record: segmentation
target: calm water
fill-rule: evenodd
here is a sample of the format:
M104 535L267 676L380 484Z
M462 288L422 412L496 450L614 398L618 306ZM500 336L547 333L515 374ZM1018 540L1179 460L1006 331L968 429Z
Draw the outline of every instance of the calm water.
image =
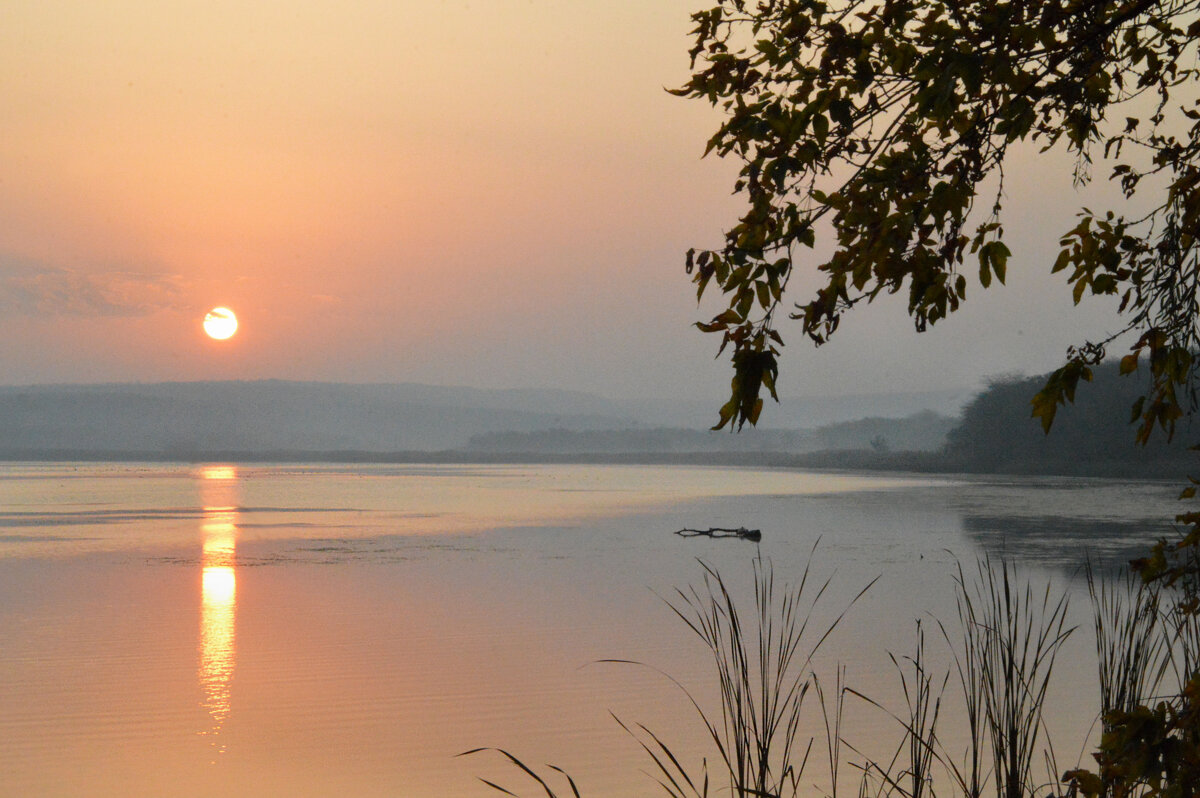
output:
M755 545L735 540L682 539L671 533L683 526L749 526L763 529L762 554L773 561L779 578L797 577L819 538L814 570L835 576L823 617L829 617L870 579L882 574L816 662L829 679L837 662L846 664L849 684L886 702L894 702L898 681L886 654L911 652L915 619L952 618L955 558L971 564L982 551L1019 560L1036 581L1050 579L1073 594L1072 618L1086 624L1086 602L1073 575L1086 555L1120 562L1166 531L1178 486L1063 479L959 480L706 468L602 466L188 466L112 464L0 465L0 794L18 796L488 796L475 775L521 784L496 760L454 758L469 747L503 746L532 761L560 764L575 775L586 796L655 795L642 754L609 714L649 725L697 762L705 750L685 698L651 668L599 663L606 658L634 659L671 673L707 702L712 688L705 654L659 597L699 580L701 557L739 584L748 581ZM1090 639L1080 629L1055 680L1052 729L1061 766L1076 763L1096 705ZM846 735L858 749L882 752L899 740L899 730L875 709L849 706ZM814 763L810 782L822 784L828 775Z

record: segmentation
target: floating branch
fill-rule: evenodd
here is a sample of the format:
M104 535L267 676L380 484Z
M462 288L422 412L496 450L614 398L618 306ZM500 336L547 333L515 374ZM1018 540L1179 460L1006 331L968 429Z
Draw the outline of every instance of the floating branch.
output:
M729 537L749 540L757 542L761 540L761 531L757 529L749 529L745 527L733 528L712 527L704 530L688 528L678 530L675 534L684 537L706 536L713 538L724 538Z

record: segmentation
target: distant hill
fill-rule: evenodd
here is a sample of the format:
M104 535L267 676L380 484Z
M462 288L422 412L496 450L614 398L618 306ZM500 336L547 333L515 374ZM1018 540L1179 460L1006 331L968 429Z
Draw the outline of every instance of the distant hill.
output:
M925 411L905 418L870 418L807 429L769 429L748 427L739 432L686 429L674 427L580 430L554 429L525 432L498 432L473 435L466 447L467 451L484 453L559 454L632 454L735 453L805 453L819 451L867 450L881 453L894 450L915 451L934 451L944 448L947 433L958 423L956 418Z
M0 386L0 458L101 456L108 457L187 459L246 456L349 458L442 452L457 459L474 454L501 458L505 453L554 456L717 453L736 456L855 449L931 449L940 447L954 419L928 412L905 418L873 418L803 429L756 429L737 435L707 431L707 424L655 426L637 413L635 403L622 403L585 393L557 390L490 390L410 384L340 384L268 380L264 381L30 386ZM899 408L914 400L907 394L894 404ZM874 400L863 406L887 405Z
M641 454L798 452L817 449L815 434L806 430L765 431L748 428L733 436L727 431L696 430L673 427L655 427L642 429L571 430L559 428L526 432L505 431L473 435L465 447L466 451L492 454L511 453L532 455Z
M299 451L354 451L375 452L450 449L464 445L471 435L498 430L525 431L550 428L587 429L629 425L620 408L599 397L562 391L497 391L417 385L351 385L270 381L0 387L0 457L51 451L158 454L192 458L208 452Z

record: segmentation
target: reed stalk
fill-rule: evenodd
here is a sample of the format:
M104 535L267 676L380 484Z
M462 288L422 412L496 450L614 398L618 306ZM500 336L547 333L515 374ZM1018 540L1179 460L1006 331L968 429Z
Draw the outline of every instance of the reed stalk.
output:
M484 747L470 750L456 755L460 757L486 753L496 753L505 759L530 781L538 786L540 792L544 793L547 798L560 798L559 792L552 787L549 777L544 777L517 757L504 749ZM572 798L581 798L580 792L573 778L563 769L554 765L545 766L555 772L559 780L566 785ZM518 794L492 781L480 777L479 781L495 791L518 798Z
M1023 798L1036 792L1030 771L1042 728L1043 708L1057 655L1073 629L1066 626L1067 596L1063 593L1054 598L1049 583L1043 591L1035 591L1029 581L1019 582L1013 565L1003 560L996 566L987 557L978 563L978 575L971 593L964 593L968 605L979 605L970 613L980 625L976 648L965 655L980 658L976 666L981 680L983 713L991 747L993 775L997 798Z
M928 670L924 630L919 619L916 625L916 647L913 655L899 658L889 652L889 657L896 669L905 703L905 716L900 716L888 710L876 700L852 689L847 691L886 713L901 725L904 731L904 737L886 766L868 758L863 766L863 779L859 794L867 794L869 784L878 783L875 795L899 798L925 798L934 794L935 778L934 774L935 764L952 768L940 751L937 729L945 688L949 679L949 670L939 679Z
M909 785L903 794L909 798L925 798L931 792L933 783L933 767L937 745L937 725L941 707L941 697L949 676L948 671L938 686L936 677L928 671L924 631L918 619L916 632L917 640L914 656L903 659L911 669L911 675L906 674L907 668L893 655L889 655L899 674L907 710L904 746L907 754L907 767L900 775Z
M818 677L814 674L812 678L821 711L825 734L827 760L830 778L830 792L827 798L838 798L840 778L840 767L842 762L841 747L844 741L842 734L842 723L844 716L845 697L848 691L845 684L846 668L840 664L836 670L833 697L827 697ZM865 776L860 788L860 793L865 783Z
M668 603L679 618L699 637L712 656L720 697L719 712L704 708L688 693L729 776L729 791L736 798L782 798L796 795L813 738L799 746L803 706L814 683L811 670L814 657L853 606L875 583L874 579L826 624L816 621L833 577L818 582L811 572L812 556L795 584L777 581L772 564L758 556L753 563L753 607L744 612L721 574L711 565L701 562L704 574L701 586L677 591L676 600Z
M1118 575L1107 579L1096 575L1090 560L1084 569L1094 617L1101 705L1101 720L1106 731L1110 729L1110 719L1115 712L1128 713L1148 702L1156 693L1170 662L1171 642L1162 632L1158 590L1146 584L1125 568Z

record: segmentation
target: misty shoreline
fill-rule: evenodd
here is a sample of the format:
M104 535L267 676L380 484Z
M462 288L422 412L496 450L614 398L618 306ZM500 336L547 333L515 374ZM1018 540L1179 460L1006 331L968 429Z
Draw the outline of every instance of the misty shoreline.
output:
M309 451L279 450L252 452L242 451L154 452L75 450L0 450L0 463L110 463L259 464L376 464L451 465L645 465L749 468L864 473L909 473L930 475L1086 477L1144 481L1184 480L1193 461L1166 460L1153 462L1056 460L1037 463L1017 463L990 469L975 467L942 453L925 451L878 452L870 450L836 450L800 454L761 452L684 452L574 453L486 452L467 450L377 452L371 451Z
M1096 368L1094 381L1057 420L1049 437L1030 416L1030 401L1045 377L1014 377L995 380L952 415L926 407L902 416L881 415L900 400L880 395L872 408L881 413L821 425L816 405L791 417L792 427L747 428L734 435L681 419L666 425L647 409L639 412L594 396L558 391L494 391L414 385L351 385L273 381L182 384L0 387L0 462L59 462L438 464L617 464L769 468L870 473L1079 476L1135 480L1183 480L1197 465L1189 446L1200 432L1184 420L1173 437L1159 433L1145 446L1136 446L1132 427L1122 423L1141 388L1135 381L1120 378L1115 363Z

